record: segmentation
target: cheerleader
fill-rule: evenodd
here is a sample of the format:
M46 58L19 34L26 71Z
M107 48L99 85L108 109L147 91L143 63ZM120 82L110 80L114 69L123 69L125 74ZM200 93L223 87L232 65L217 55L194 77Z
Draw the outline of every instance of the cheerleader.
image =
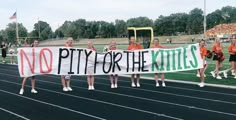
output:
M95 89L94 86L94 75L90 74L91 75L87 75L88 89L89 90L94 90ZM88 49L95 51L96 51L95 47L94 47L92 42L90 41L86 44L88 45L87 48ZM90 64L89 61L88 64ZM91 62L91 64L92 64L92 63ZM89 68L89 67L88 66L88 68Z
M215 60L215 70L210 72L214 78L218 79L222 79L220 75L219 76L219 71L222 67L223 62L224 58L223 53L223 48L220 42L220 39L218 38L217 37L215 42L217 42L213 45L212 50L214 54L213 59L214 62Z
M118 79L118 74L113 74L109 75L109 76L111 84L111 88L116 88L119 86L117 85ZM109 48L108 46L108 50L117 50L116 43L113 39L110 43Z
M200 87L204 87L205 83L204 85L204 72L207 66L207 63L205 59L207 54L207 49L205 47L205 40L201 40L200 45L200 54L203 61L203 68L199 69L200 79L201 81L199 85Z
M10 58L10 62L11 64L15 64L14 60L15 52L14 45L11 45L9 51L10 56L9 54Z
M35 90L35 76L32 76L31 82L32 90L31 88L31 93L34 93L35 94L39 92ZM28 78L29 77L24 77L23 82L22 80L22 84L19 94L22 95L23 95L24 91L24 87L26 82ZM36 40L35 39L32 45L32 47L38 47L38 41Z
M156 87L159 87L158 76L158 74L160 75L162 82L162 86L165 87L166 87L165 80L164 82L165 77L164 79L164 73L156 73L154 74L154 78L156 82ZM149 48L165 48L159 44L159 40L160 39L156 38L153 40L153 44L155 44Z
M68 92L66 91L71 91L74 90L70 87L70 83L71 75L62 75L61 78L62 85L63 87L63 91ZM73 38L69 37L71 38L68 38L66 42L65 47L69 47L70 48L74 46L72 46Z
M231 68L227 69L228 70L223 71L224 77L227 78L227 74L229 71L233 71L235 76L236 66L236 39L233 39L231 42L230 46L228 47L228 51L230 55L229 60L229 61L231 64ZM236 76L234 77L235 79L236 77Z
M134 37L130 37L130 44L127 49L130 50L138 50L142 49L142 46L141 45L136 43L135 40L135 38ZM131 86L133 87L137 87L135 86L140 87L140 74L134 74L132 74L131 77L131 83L132 81ZM135 76L136 75L136 79L137 81L135 85Z

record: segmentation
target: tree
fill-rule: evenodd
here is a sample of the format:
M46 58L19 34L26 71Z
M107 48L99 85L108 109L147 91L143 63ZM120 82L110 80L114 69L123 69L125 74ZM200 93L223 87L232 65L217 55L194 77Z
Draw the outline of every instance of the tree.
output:
M127 26L125 21L124 20L120 20L116 19L115 22L115 29L116 37L121 37L127 34Z
M152 27L153 25L153 21L150 19L146 17L139 17L137 18L132 18L128 20L127 21L127 26L130 27Z
M190 11L187 23L187 29L189 34L196 34L203 33L203 11L201 9L197 8L194 9Z
M55 32L55 34L54 38L63 38L64 36L63 31L59 29L58 28Z
M30 37L39 37L41 38L38 40L42 41L40 40L45 40L51 38L53 38L53 34L52 30L50 26L47 22L42 21L38 21L40 22L34 24L34 29L30 35L32 36ZM39 35L40 33L40 37Z
M3 39L4 39L8 42L15 43L13 44L17 43L16 38L16 23L9 23L8 26L3 33ZM23 25L22 23L18 23L18 33L19 37L27 37L27 30Z

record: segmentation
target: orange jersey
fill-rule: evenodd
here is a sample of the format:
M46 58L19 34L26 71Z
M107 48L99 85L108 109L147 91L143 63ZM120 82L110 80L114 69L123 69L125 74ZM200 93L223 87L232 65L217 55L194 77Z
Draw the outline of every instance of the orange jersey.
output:
M213 44L212 51L214 51L216 53L223 53L222 50L223 52L223 47L220 45L215 44L214 46Z
M164 47L160 45L156 46L154 45L149 48L164 48Z
M236 46L231 44L228 48L229 53L236 53Z
M202 58L207 55L207 49L204 47L200 47L200 52L201 58Z
M133 44L129 45L127 49L130 50L137 50L142 49L142 46L139 44Z

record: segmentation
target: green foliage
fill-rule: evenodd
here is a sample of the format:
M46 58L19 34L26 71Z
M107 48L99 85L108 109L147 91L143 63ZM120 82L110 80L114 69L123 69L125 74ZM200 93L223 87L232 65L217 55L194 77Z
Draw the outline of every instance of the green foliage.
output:
M10 43L14 43L14 45L17 41L16 40L16 23L9 23L7 27L4 31L1 31L1 39L2 39L7 42ZM19 37L26 37L27 35L27 29L22 25L24 24L18 23L18 29Z
M52 30L50 26L47 22L42 21L38 21L38 23L35 23L34 26L34 30L30 33L30 37L41 37L39 38L40 42L42 40L46 40L52 38L53 38L53 34Z

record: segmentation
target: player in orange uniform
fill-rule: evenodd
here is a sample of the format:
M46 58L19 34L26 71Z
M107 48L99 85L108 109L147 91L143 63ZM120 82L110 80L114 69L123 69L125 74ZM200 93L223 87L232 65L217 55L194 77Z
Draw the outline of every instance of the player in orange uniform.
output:
M235 74L236 68L236 39L233 39L231 42L230 46L228 47L228 51L230 55L229 60L229 61L231 64L231 68L228 69L223 72L224 73L224 77L227 78L227 72L231 71L232 70L233 70ZM236 77L236 76L234 77L235 79Z
M212 50L214 54L213 59L215 62L215 64L216 66L214 71L211 71L212 76L215 77L217 78L215 79L222 79L220 75L219 77L219 69L223 68L222 67L224 55L223 57L223 48L220 42L220 40L218 37L216 40L216 43L213 45Z
M203 68L199 69L200 79L201 81L199 85L200 87L204 87L205 83L204 85L204 72L207 66L207 63L205 59L207 54L207 49L205 47L205 40L201 40L200 45L200 54L203 61Z
M165 48L159 44L159 40L160 39L156 38L153 40L153 44L155 44L149 48ZM166 86L165 83L164 78L165 80L164 75L164 73L159 73L162 81L162 86L165 87ZM158 77L158 73L155 73L154 76L154 78L156 82L156 87L159 87Z
M142 46L139 44L135 42L135 38L134 37L130 37L130 44L127 49L130 50L138 50L142 49ZM135 78L135 74L132 74L131 76L131 80L132 84L131 85L132 87L136 87L137 84L137 87L140 87L140 81L139 83L140 79L140 74L136 74L137 83L135 84L134 80Z

